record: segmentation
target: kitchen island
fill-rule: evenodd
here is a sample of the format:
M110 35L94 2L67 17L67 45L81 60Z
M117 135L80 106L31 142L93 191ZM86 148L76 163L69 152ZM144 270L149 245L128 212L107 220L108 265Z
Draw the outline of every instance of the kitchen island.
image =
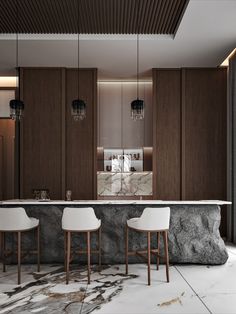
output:
M125 226L127 219L140 216L145 207L170 207L171 211L169 237L169 254L171 263L192 263L216 265L223 264L227 261L228 257L224 242L220 235L219 228L221 219L220 206L232 204L230 202L213 200L191 201L132 200L109 200L61 201L12 200L0 202L0 207L24 207L28 215L40 219L41 233L41 263L62 263L64 260L64 236L61 227L61 220L64 207L93 207L97 216L102 222L102 262L105 264L111 264L124 263L125 259L125 243L124 239L125 235ZM132 250L137 246L145 249L147 240L144 234L134 232L130 232L129 245ZM22 240L22 248L32 247L34 240L33 233L24 233ZM77 248L85 248L85 237L81 233L79 236L75 235L73 237L72 245ZM86 257L81 255L75 257L75 262L86 262ZM130 263L144 262L136 257L130 257ZM92 236L92 246L95 246L95 242L96 232ZM156 236L153 236L153 246L156 245ZM92 256L92 261L96 263L96 256ZM26 260L33 263L34 257ZM163 252L163 244L161 241L161 252Z

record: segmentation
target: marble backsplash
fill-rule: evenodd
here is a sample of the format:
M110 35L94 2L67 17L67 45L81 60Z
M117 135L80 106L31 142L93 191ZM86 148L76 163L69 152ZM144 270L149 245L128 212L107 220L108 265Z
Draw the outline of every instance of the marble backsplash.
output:
M97 178L98 196L135 196L152 195L152 172L129 172L125 173L113 172L97 172Z

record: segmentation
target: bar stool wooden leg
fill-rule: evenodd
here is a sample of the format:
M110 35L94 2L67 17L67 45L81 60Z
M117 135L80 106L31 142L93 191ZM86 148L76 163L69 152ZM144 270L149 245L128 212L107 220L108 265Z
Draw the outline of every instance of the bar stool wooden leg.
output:
M67 233L68 232L64 231L64 269L66 273L67 267L66 269L67 261Z
M101 228L100 226L98 233L98 243L99 257L99 269L101 272Z
M40 272L40 228L38 225L37 230L37 271Z
M66 259L66 284L70 283L69 282L69 271L70 257L71 241L71 233L69 230L67 233L67 244Z
M3 262L3 232L0 232L0 245L1 259L2 264Z
M151 259L150 248L151 236L150 232L147 232L147 240L148 248L147 252L148 258L148 285L152 284L151 283L150 276L150 269Z
M126 265L126 275L128 275L128 254L129 246L128 248L129 234L129 228L127 224L126 226L126 234L125 249Z
M166 274L167 282L169 282L169 262L168 247L168 236L167 231L164 231L163 234L164 243L165 253L166 269Z
M158 251L157 260L157 264L156 267L157 265L157 270L159 270L159 261L160 247L160 234L161 233L157 232L157 247Z
M150 276L150 239L151 235L150 237L150 232L147 232L147 237L148 251L147 250L148 258L148 285L152 284L151 283Z
M1 232L1 258L3 266L3 272L6 272L5 257L5 233L3 232Z
M87 232L87 254L88 266L87 264L88 270L87 270L88 272L88 284L90 284L90 232Z
M21 282L21 232L17 232L17 248L18 264L18 286Z

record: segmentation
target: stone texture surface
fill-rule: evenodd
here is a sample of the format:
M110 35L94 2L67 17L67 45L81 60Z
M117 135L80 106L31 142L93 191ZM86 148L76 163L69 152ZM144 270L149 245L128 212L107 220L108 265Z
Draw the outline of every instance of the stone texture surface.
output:
M29 279L17 286L12 284L12 278L16 277L14 269L8 270L4 277L0 279L5 282L5 287L0 283L1 292L0 295L0 313L13 314L27 314L31 313L52 314L61 314L65 313L70 314L77 313L84 314L88 314L103 307L103 305L110 302L121 293L126 281L139 277L134 274L125 275L123 270L118 266L110 267L105 265L99 273L96 267L91 267L91 283L87 286L87 266L73 265L70 270L70 284L66 286L64 267L50 266L46 272L36 273L32 270L36 267L29 265L21 277Z
M170 262L175 263L187 263L210 264L212 265L223 264L227 261L228 255L223 241L219 232L219 228L221 216L219 206L213 205L176 205L171 207L171 217L169 235L169 246ZM127 219L134 217L139 217L146 205L105 205L93 205L97 216L102 220L102 262L105 264L125 263L124 249L125 239L125 226ZM48 263L63 262L64 258L64 235L61 229L61 219L64 206L45 205L30 205L24 206L29 216L35 217L40 219L41 231L41 263ZM131 249L145 249L147 241L144 233L130 231L129 245ZM34 247L34 236L33 232L28 232L23 235L22 239L23 243L22 248L30 248ZM72 244L76 249L81 248L85 248L85 235L81 234L73 234L73 239ZM74 262L86 262L86 255L74 256ZM144 262L137 257L130 257L130 263ZM95 247L97 234L95 232L92 236L92 246ZM8 246L13 247L12 236L8 234ZM156 247L156 235L152 235L152 245ZM34 262L35 257L31 256L26 262ZM97 262L97 257L92 255L92 262ZM163 255L163 243L161 240L161 252Z

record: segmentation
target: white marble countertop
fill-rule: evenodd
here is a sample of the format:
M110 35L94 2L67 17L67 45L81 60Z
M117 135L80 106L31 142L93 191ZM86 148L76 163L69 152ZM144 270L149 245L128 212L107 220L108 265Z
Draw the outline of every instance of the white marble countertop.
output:
M215 200L194 200L178 201L172 200L174 201L156 200L76 200L72 201L56 200L42 201L31 199L14 199L12 200L0 201L0 205L90 205L109 204L114 205L125 204L136 205L134 204L141 205L228 205L233 203L229 201Z

